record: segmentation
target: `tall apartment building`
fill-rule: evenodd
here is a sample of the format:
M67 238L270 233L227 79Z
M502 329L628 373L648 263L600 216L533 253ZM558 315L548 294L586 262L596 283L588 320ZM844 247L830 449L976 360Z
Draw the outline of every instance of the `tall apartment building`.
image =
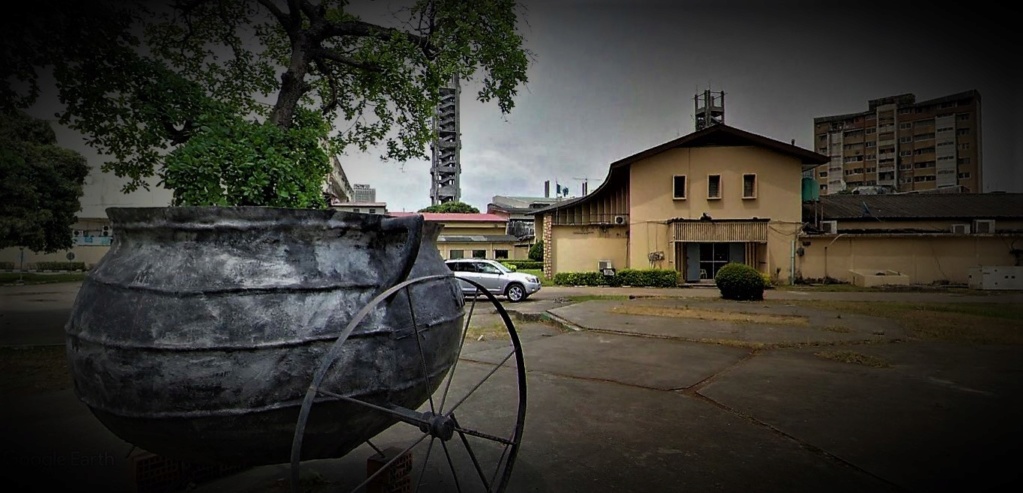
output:
M350 202L372 203L376 202L376 190L367 184L354 184L352 187L353 193Z
M861 187L883 187L894 192L941 191L982 192L981 128L980 94L973 90L916 103L913 93L871 100L867 112L814 118L815 151L831 158L828 164L817 167L814 173L822 194L836 193Z

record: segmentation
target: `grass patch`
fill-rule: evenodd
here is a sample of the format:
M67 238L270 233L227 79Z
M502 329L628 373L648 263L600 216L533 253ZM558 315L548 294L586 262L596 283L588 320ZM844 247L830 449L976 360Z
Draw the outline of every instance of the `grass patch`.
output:
M595 301L614 300L618 301L623 300L628 300L630 296L624 295L573 295L566 298L573 303L578 303L588 301Z
M506 340L510 339L507 329L501 317L496 314L484 313L480 311L474 311L467 330L466 341L472 341L493 340L497 339Z
M0 381L0 396L23 396L70 388L71 384L70 374L64 346L36 346L32 347L0 347L0 373L3 377Z
M828 325L821 327L816 327L820 330L829 332L840 333L850 333L851 329L847 327L835 325Z
M41 274L42 273L0 273L0 285L11 285L18 284L20 279L22 284L43 284L73 282L80 282L85 279L86 273L82 272L69 272L67 273Z
M813 354L816 356L822 358L851 364L855 364L877 368L890 368L891 364L880 358L848 350L840 350L834 351L830 350L821 351Z
M871 287L862 287L851 284L836 283L830 284L819 284L809 285L805 284L787 285L779 285L774 288L783 291L794 291L817 292L873 292L880 291L880 289Z
M914 338L962 343L1022 345L1023 341L1023 306L1006 303L924 303L829 301L821 300L809 301L797 300L784 303L819 309L881 317L894 320L907 330L908 335Z
M809 326L808 318L800 316L754 313L686 308L678 308L647 306L627 306L615 306L612 311L619 314L640 315L720 321L743 323L801 326Z

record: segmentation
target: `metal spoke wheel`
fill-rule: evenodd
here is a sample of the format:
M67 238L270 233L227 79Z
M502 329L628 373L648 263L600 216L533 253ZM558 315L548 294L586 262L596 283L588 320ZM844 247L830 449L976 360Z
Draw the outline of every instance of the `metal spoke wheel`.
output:
M377 453L379 467L347 492L366 491L376 483L398 477L405 482L402 491L503 492L507 486L522 438L526 406L526 380L521 345L511 319L498 300L481 285L473 281L461 279L477 287L477 294L465 306L457 354L436 390L419 408L414 410L389 402L350 397L322 389L321 385L342 352L345 340L379 304L396 301L395 295L404 290L419 351L423 379L436 363L420 341L433 335L415 322L410 286L438 279L449 279L451 275L432 275L405 281L378 295L355 315L321 360L300 410L291 452L291 486L293 493L301 491L300 479L301 448L309 415L316 403L345 401L363 406L369 412L383 414L397 423L367 442ZM485 327L486 333L499 342L476 361L464 357L463 350L470 335L472 319L480 293L487 297L500 316L503 327ZM400 426L402 422L413 426Z

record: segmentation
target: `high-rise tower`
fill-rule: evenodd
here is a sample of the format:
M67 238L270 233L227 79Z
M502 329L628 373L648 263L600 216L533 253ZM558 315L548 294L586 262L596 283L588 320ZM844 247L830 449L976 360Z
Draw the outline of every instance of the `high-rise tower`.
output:
M455 201L460 201L460 174L461 170L460 157L460 90L458 78L454 78L450 86L440 89L440 102L436 110L434 121L434 128L437 136L432 146L432 160L431 169L432 183L430 195L432 205Z

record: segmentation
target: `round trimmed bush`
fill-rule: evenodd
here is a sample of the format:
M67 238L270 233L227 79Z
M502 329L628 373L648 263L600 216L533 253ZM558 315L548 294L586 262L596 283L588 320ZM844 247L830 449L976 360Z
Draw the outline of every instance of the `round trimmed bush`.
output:
M765 287L764 279L760 272L748 265L733 262L725 265L718 271L715 277L716 284L720 291L723 298L733 300L763 300L763 294Z

